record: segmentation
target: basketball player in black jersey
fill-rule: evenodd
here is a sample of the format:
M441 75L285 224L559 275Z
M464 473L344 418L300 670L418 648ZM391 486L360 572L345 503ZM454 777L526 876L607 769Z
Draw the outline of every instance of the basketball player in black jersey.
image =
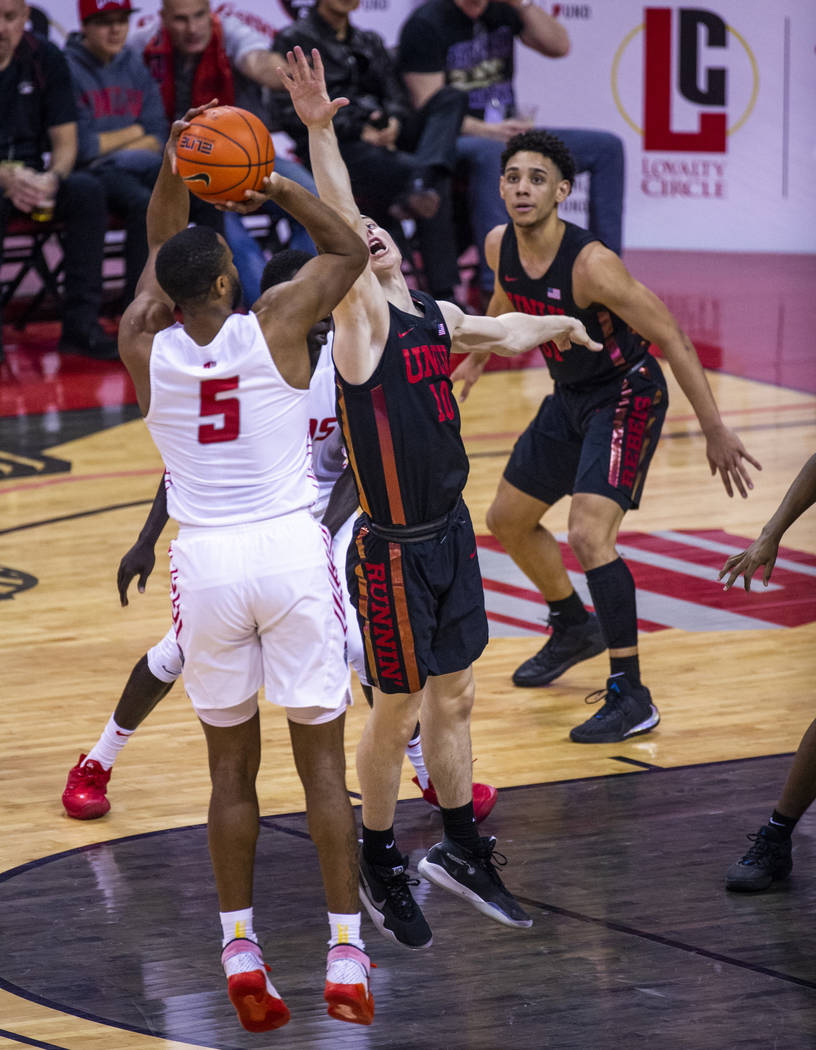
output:
M297 47L281 73L299 117L309 129L310 159L320 196L368 240L369 265L336 310L333 352L337 374L339 415L363 510L349 549L347 575L364 637L368 674L375 687L373 708L358 749L358 769L363 799L362 901L383 935L414 950L430 946L432 934L410 891L405 858L396 845L393 825L403 754L421 708L426 763L439 797L445 836L419 864L420 874L471 902L477 909L508 926L527 927L533 923L502 883L493 861L496 838L479 836L474 822L471 786L470 714L474 693L471 665L487 643L487 627L474 533L461 493L469 470L449 374L449 351L490 350L512 355L550 338L566 348L570 341L601 351L575 319L550 317L476 318L420 292L410 293L401 271L401 256L387 232L359 216L331 121L346 99L328 100L319 53L312 51L313 69Z
M516 670L512 680L519 686L545 686L576 663L609 649L611 668L605 689L592 696L605 701L597 713L569 734L577 742L614 742L655 728L660 718L650 693L640 680L634 579L614 546L625 511L636 508L667 409L667 389L659 364L648 352L650 342L658 345L700 421L712 474L719 472L728 495L753 487L743 459L761 469L722 419L694 347L660 299L630 275L620 259L592 234L558 217L557 205L569 195L576 168L562 141L539 129L512 136L503 154L500 192L512 221L489 232L484 249L496 279L488 313L570 314L580 318L593 338L604 343L603 353L591 354L579 347L565 354L551 342L540 347L556 384L513 450L487 518L489 528L540 591L550 607L551 638L545 646ZM571 585L555 537L539 523L549 506L570 494L569 542L585 572L596 615L589 614ZM483 368L488 355L474 355L463 362L452 378L464 380L463 399Z

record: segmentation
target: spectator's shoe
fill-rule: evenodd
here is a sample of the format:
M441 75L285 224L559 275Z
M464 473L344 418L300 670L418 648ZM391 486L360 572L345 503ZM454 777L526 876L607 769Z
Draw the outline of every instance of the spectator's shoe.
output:
M410 189L389 208L389 213L398 220L409 219L431 219L438 211L441 201L439 193L425 182L424 178L416 178Z
M480 846L478 850L471 851L446 838L432 847L418 865L419 873L428 880L467 900L478 910L498 922L513 927L526 928L532 926L532 920L505 887L495 865L504 866L507 862L506 857L495 851L496 839L491 836L480 838Z
M79 354L101 360L119 360L116 340L105 332L103 328L98 323L91 326L89 330L83 333L64 327L58 345L58 352L72 354Z
M552 634L548 642L534 655L519 666L511 679L517 687L535 687L547 685L567 671L573 665L602 653L607 647L603 637L598 619L593 613L589 613L589 618L584 624L562 627L558 617L550 617L549 624L552 628Z
M235 939L227 944L222 951L221 961L228 981L228 994L243 1027L250 1032L260 1033L281 1027L289 1021L290 1013L267 976L269 969L264 962L259 944L247 939Z
M493 786L474 782L472 785L474 816L477 823L485 819L493 809L497 800L497 789ZM420 786L418 777L414 776L412 780L421 791L423 799L435 809L439 810L440 808L436 792L430 780L427 787L423 790Z
M403 857L403 864L393 868L370 864L361 853L359 894L361 901L380 932L387 938L410 949L417 950L429 947L432 943L432 933L422 912L412 896L410 886L419 884L418 880L409 878L406 871L408 857Z
M607 678L606 690L599 690L586 696L585 703L605 702L598 712L585 722L570 732L570 737L574 742L593 743L620 742L632 736L648 732L657 726L660 720L659 712L653 703L650 692L645 686L632 686L623 674Z
M353 945L345 944L337 944L328 951L326 981L324 997L328 1005L328 1014L337 1020L366 1025L372 1024L374 1015L374 1000L369 985L371 965L367 954Z
M95 819L104 816L110 809L110 803L106 796L107 785L111 777L112 769L105 770L96 760L90 760L83 765L86 755L81 753L78 763L69 772L65 789L62 796L62 803L69 817L82 820Z
M775 839L773 829L765 825L756 834L746 836L754 843L741 859L730 866L726 873L726 888L732 891L751 892L762 891L768 888L774 880L782 880L788 877L792 870L792 846L790 837Z

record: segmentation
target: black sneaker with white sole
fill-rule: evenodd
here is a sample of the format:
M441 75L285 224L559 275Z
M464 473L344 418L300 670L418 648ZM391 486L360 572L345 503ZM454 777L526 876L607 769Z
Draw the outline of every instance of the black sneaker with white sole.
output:
M505 887L497 870L497 865L503 867L507 862L506 857L495 851L496 839L492 836L480 838L479 850L469 850L446 838L432 847L418 865L418 871L424 878L470 902L476 909L498 922L512 927L525 928L532 926L532 920Z
M550 617L549 624L552 628L552 635L546 644L535 654L519 666L512 676L513 684L520 687L537 687L547 685L567 671L573 665L602 653L607 647L596 614L590 613L584 624L561 627L557 617Z
M653 703L650 692L645 686L632 686L623 673L608 677L605 690L600 690L587 696L586 703L595 703L604 700L603 706L590 719L570 731L570 737L574 742L593 743L620 742L632 736L648 732L657 726L660 720L659 712Z
M419 884L419 880L410 878L407 873L407 857L403 857L403 864L392 868L371 864L361 853L359 891L360 899L372 920L383 936L409 949L418 950L429 947L432 943L432 934L424 915L412 896L410 886Z

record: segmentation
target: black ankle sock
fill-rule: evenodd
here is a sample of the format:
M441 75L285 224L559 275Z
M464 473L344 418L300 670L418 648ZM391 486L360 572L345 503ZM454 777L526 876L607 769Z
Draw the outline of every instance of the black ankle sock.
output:
M768 822L769 826L786 838L790 837L793 830L798 822L798 818L792 818L785 816L775 809L772 814Z
M441 812L445 837L465 848L471 850L478 850L480 841L474 816L473 805L472 801L464 805L451 809L441 807Z
M368 829L364 824L362 828L363 840L363 852L368 862L375 865L394 868L403 864L403 857L396 845L393 826L385 831Z
M637 654L627 657L610 657L610 675L624 674L631 685L637 687L641 686L640 670L639 665L639 656Z
M548 602L550 616L556 618L559 627L566 627L583 624L588 620L589 614L578 595L574 590L567 598L556 601Z

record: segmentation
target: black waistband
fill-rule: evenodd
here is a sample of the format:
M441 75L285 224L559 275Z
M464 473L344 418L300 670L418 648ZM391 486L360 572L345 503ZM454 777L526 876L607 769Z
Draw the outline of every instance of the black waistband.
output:
M447 528L453 515L459 510L463 501L460 495L451 511L437 519L409 526L400 526L396 525L386 526L379 525L366 516L366 523L372 534L389 541L404 543L414 543L423 542L434 538Z

